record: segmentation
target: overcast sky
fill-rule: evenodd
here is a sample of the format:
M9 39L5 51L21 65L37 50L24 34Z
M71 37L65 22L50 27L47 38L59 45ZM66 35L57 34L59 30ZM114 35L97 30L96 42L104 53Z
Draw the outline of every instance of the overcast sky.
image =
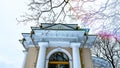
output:
M28 32L30 32L30 29L28 25L26 26L22 24L18 24L17 26L17 23L16 18L20 16L23 12L24 13L26 8L27 2L24 1L26 0L1 0L0 3L0 68L22 68L23 64L24 57L24 53L22 52L24 49L21 44L20 44L18 40L22 38L22 37L21 33Z
M21 24L23 23L17 24L18 22L17 23L16 18L20 17L20 15L21 15L27 11L27 4L29 0L1 0L0 3L0 68L22 68L24 59L24 55L25 56L23 52L24 48L23 47L19 42L19 41L17 40L22 39L22 34L20 33L30 33L31 30L30 25L26 24L28 25ZM96 1L97 3L95 5L98 3L102 3L101 4L105 1L107 0L98 0ZM115 12L115 16L112 16L114 19L118 19L115 21L117 21L120 19L116 17L116 13ZM108 6L108 8L111 8L111 6L112 6L116 5L116 3L116 2L113 5L113 3ZM113 10L109 13L113 13L112 11L116 10L116 7L114 10L113 7L111 10ZM95 28L98 24L96 22L96 26L95 24L91 27L93 28L94 25ZM110 2L115 1L119 1L120 0L110 0ZM86 3L87 6L83 6L85 7L90 6ZM111 20L111 16L110 19L108 19L108 21ZM117 8L119 11L119 6ZM108 9L107 11L106 9L106 12L110 10ZM101 26L100 23L99 26ZM91 1L90 3L92 4ZM119 5L118 3L117 6L118 5ZM105 6L104 8L106 8ZM99 2L100 1L102 2ZM93 6L94 8L94 5ZM99 15L98 16L99 18ZM119 22L118 23L119 25ZM116 26L115 27L116 29ZM113 30L113 27L112 28Z

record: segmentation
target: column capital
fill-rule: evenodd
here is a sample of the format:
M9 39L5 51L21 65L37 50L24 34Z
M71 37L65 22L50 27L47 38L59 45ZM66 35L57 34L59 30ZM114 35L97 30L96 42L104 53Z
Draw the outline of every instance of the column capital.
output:
M70 46L73 47L80 47L81 43L70 43Z
M41 47L48 47L48 42L38 42L38 46Z

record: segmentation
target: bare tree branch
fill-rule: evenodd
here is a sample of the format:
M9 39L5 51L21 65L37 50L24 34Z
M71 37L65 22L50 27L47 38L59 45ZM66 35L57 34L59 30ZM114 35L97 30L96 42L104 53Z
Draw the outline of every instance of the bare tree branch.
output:
M120 58L120 45L118 41L116 39L112 38L109 38L105 39L107 38L98 37L96 41L94 42L96 42L92 48L93 54L97 56L97 57L101 57L107 59L111 64L113 68L116 68L117 67L117 63ZM96 47L97 52L94 52L94 50Z

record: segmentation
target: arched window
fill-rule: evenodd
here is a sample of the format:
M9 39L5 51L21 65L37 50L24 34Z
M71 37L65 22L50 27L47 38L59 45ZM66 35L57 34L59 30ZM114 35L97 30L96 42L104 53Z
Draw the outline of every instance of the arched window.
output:
M48 68L69 68L69 60L68 56L64 53L60 52L55 52L57 53L52 54L49 59L49 64Z

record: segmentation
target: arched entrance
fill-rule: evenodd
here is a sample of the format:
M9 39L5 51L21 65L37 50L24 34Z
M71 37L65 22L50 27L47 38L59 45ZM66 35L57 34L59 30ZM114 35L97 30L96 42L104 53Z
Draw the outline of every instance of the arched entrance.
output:
M48 68L69 68L69 59L67 55L65 53L61 52L56 52L52 54L49 58Z

